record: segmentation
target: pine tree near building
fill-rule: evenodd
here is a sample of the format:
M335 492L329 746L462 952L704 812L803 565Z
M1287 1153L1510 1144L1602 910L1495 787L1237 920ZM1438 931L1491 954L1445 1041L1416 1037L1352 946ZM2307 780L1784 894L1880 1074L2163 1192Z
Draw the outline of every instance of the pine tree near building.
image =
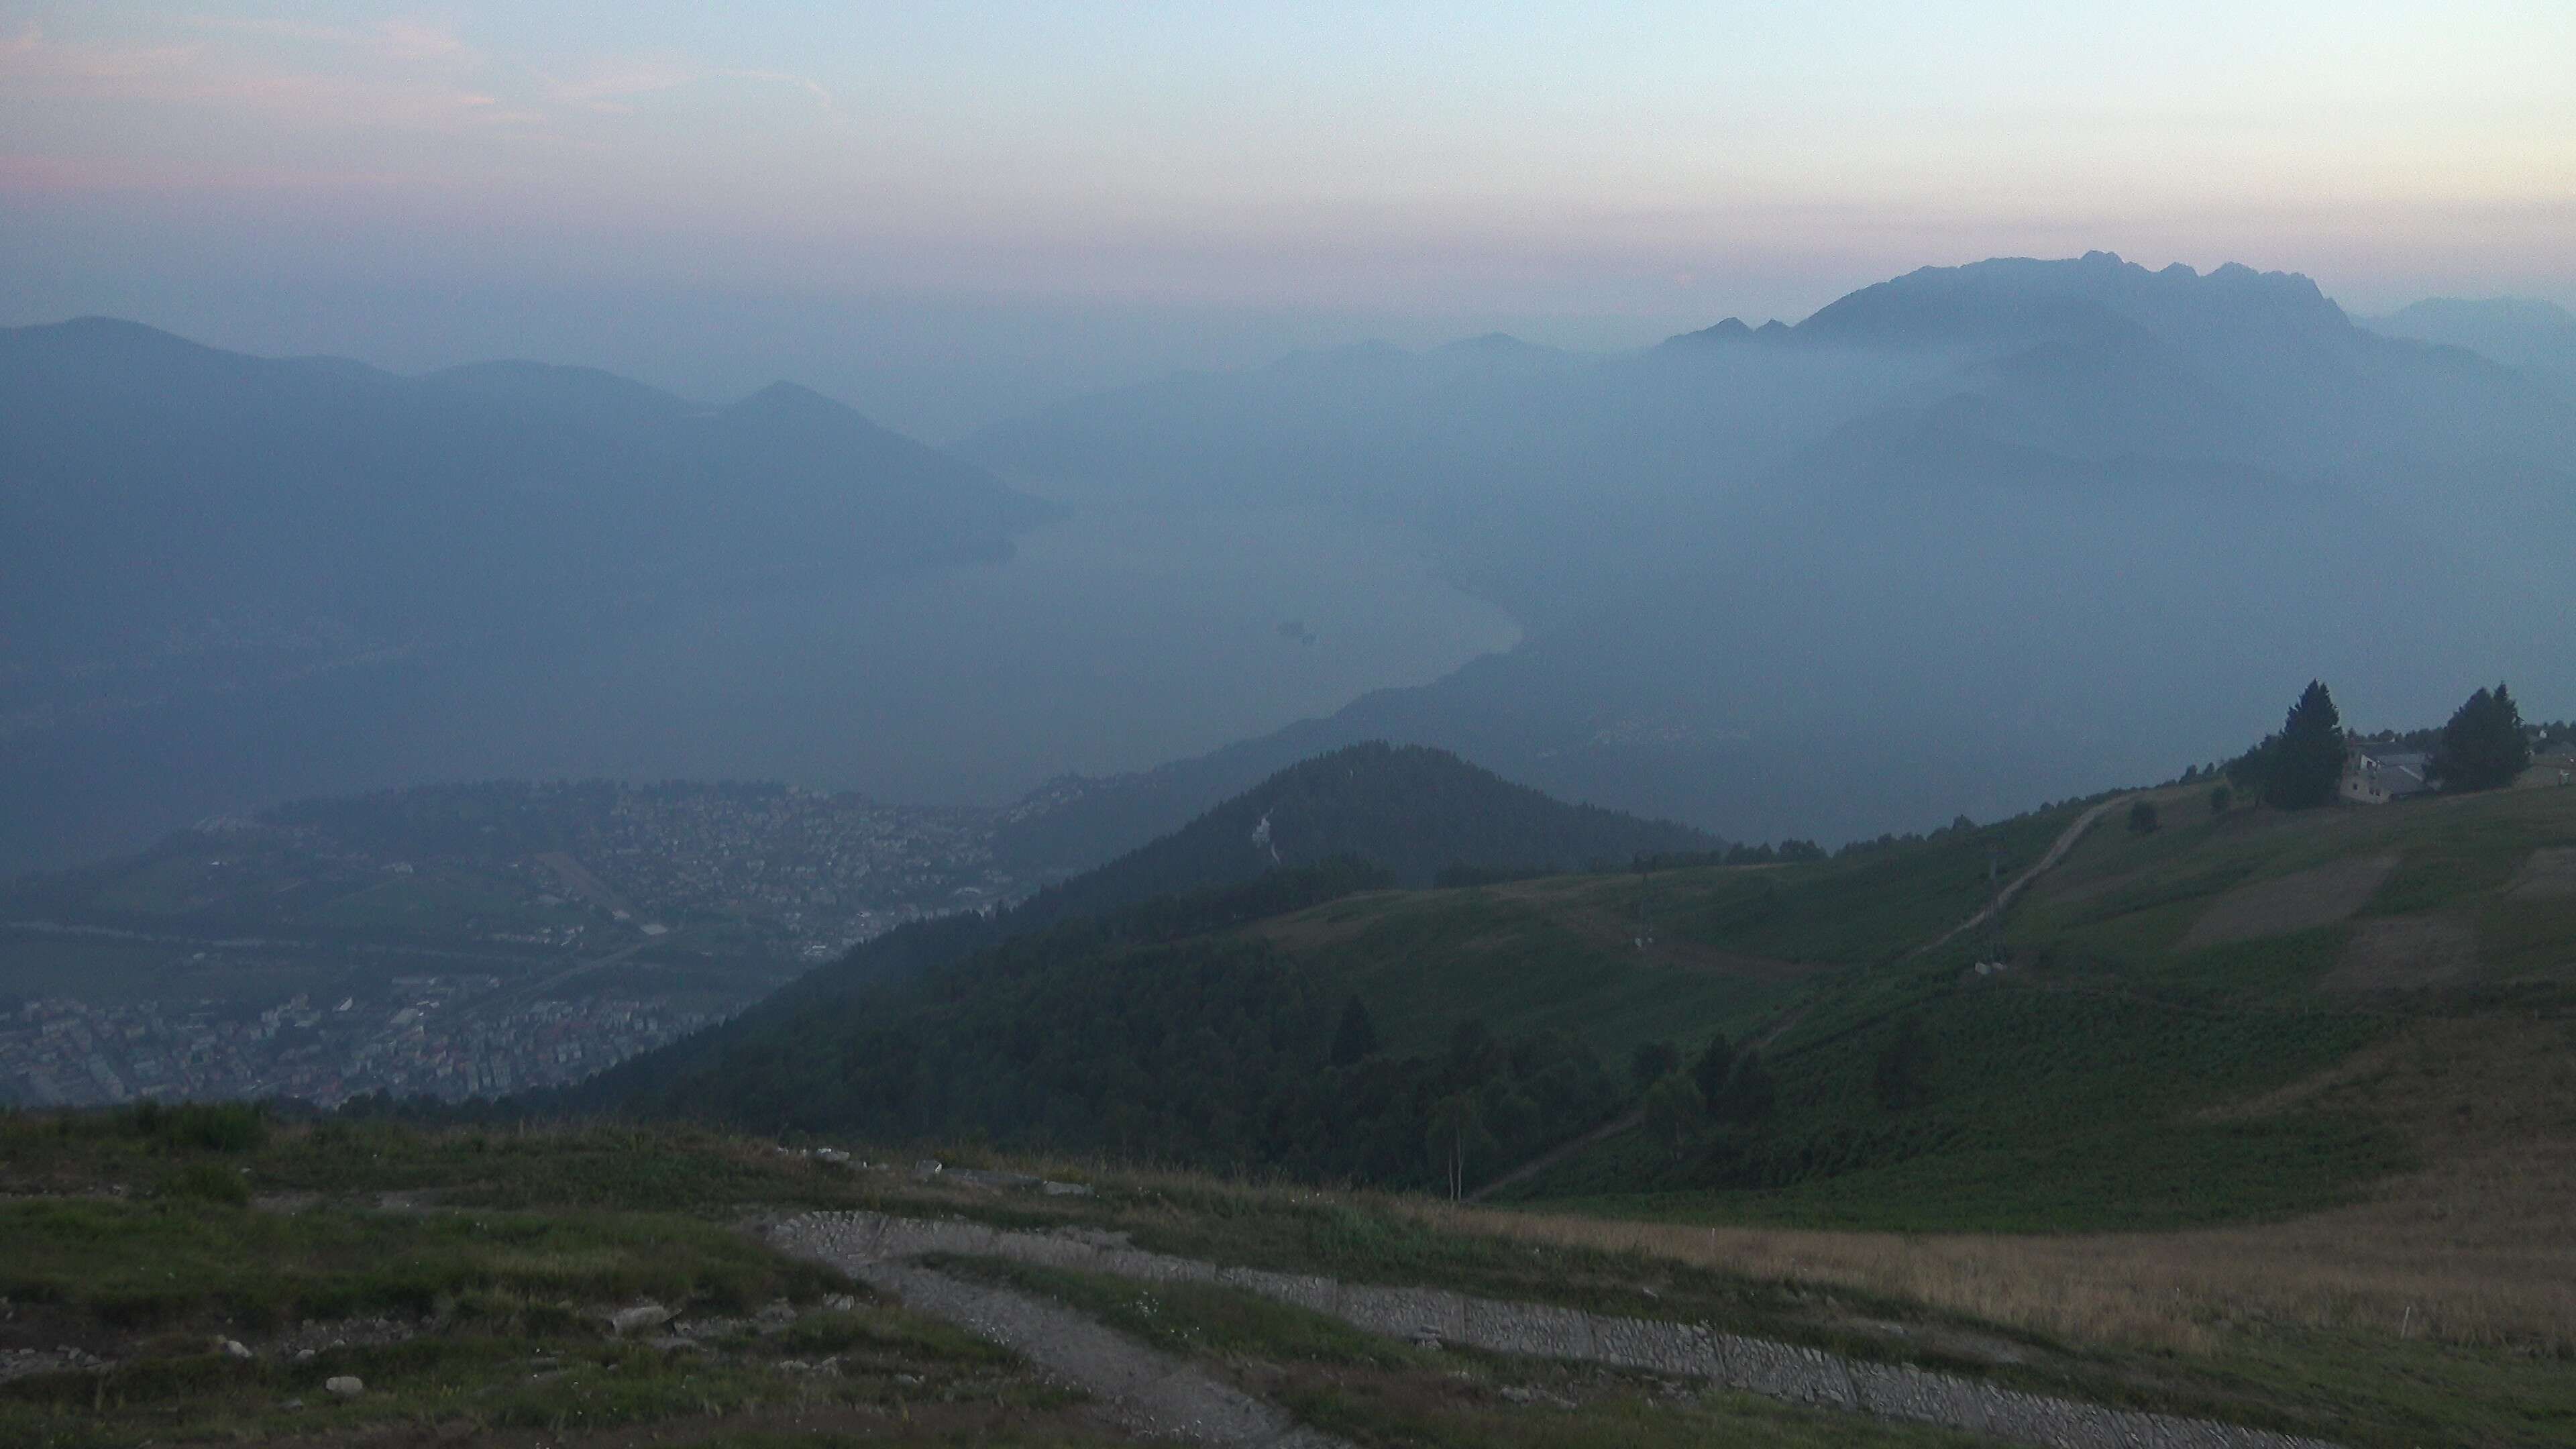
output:
M2321 682L2312 680L2288 712L2281 732L2271 735L2227 767L2228 776L2240 787L2275 808L2289 810L2314 808L2333 802L2346 764L2347 740L2330 693Z
M2442 732L2431 762L2431 773L2441 788L2452 793L2506 788L2531 764L2531 749L2519 713L2506 685L2501 682L2491 691L2481 688L2457 709Z

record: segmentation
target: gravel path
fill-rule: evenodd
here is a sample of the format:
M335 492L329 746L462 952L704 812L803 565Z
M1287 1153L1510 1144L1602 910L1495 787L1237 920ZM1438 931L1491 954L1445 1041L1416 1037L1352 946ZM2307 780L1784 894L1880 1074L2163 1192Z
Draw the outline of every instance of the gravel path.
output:
M1016 1352L1045 1373L1095 1395L1121 1427L1140 1434L1222 1446L1276 1446L1280 1449L1350 1449L1344 1442L1306 1428L1281 1411L1173 1357L1137 1343L1069 1309L1033 1295L971 1283L927 1269L889 1261L845 1264L857 1277L899 1298L906 1306L946 1320Z
M1019 1294L977 1287L904 1265L904 1260L933 1253L989 1257L1148 1281L1213 1283L1329 1315L1366 1331L1404 1339L1432 1339L1499 1353L1595 1363L1691 1378L1791 1402L1955 1429L2056 1449L2335 1449L2321 1441L2204 1420L2101 1406L2007 1389L1983 1380L1719 1332L1709 1325L1596 1314L1550 1305L1487 1299L1444 1290L1341 1283L1331 1278L1228 1267L1133 1248L1117 1237L1086 1230L1042 1232L863 1213L808 1213L770 1226L774 1246L887 1286L910 1303L987 1335L1173 1433L1199 1432L1207 1443L1312 1445L1335 1442L1298 1430L1279 1412L1053 1304ZM918 1280L923 1298L905 1295Z
M1991 907L1982 907L1968 918L1932 942L1915 950L1911 955L1920 956L1938 948L1962 934L1983 924L1998 910L2008 910L2020 894L2040 877L2058 865L2090 829L2116 807L2127 803L2135 797L2122 794L2091 807L2063 832L2039 861L2004 886Z

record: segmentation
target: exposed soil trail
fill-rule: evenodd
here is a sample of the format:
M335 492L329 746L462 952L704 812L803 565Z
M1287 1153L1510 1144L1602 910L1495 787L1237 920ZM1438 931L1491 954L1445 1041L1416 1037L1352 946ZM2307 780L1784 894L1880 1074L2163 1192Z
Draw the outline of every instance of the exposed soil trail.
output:
M896 1296L909 1308L941 1318L1017 1353L1044 1372L1098 1397L1120 1427L1142 1435L1220 1446L1276 1446L1280 1449L1349 1449L1345 1442L1306 1428L1285 1413L1180 1360L1144 1346L1069 1309L1036 1296L964 1281L932 1270L888 1260L843 1263L856 1276Z
M2128 802L2133 797L2123 794L2101 802L2090 808L2061 833L2040 860L2005 885L1989 907L1983 907L1942 936L1910 953L1913 957L1924 955L1988 921L1989 917L2008 910L2025 889L2060 863L2101 818L2115 808Z
M905 1260L931 1254L988 1257L1160 1283L1191 1282L1230 1287L1339 1319L1369 1333L1446 1342L1497 1353L1581 1361L1696 1379L1795 1403L1957 1429L2054 1449L2334 1449L2321 1441L2205 1420L2120 1409L2020 1392L1964 1376L1844 1357L1812 1348L1721 1333L1708 1325L1602 1315L1557 1306L1488 1299L1437 1289L1348 1284L1330 1278L1229 1267L1137 1249L1096 1232L1014 1230L955 1220L931 1221L860 1212L806 1214L771 1224L767 1237L781 1251L826 1263L904 1294L914 1281L943 1283L905 1301L1011 1346L1118 1402L1145 1404L1148 1386L1181 1383L1184 1369L1060 1307L904 1267ZM1203 1375L1211 1394L1163 1411L1209 1435L1258 1433L1257 1424L1284 1424L1284 1416ZM1276 1439L1205 1437L1211 1443L1326 1444L1336 1442L1289 1426ZM1057 1349L1047 1342L1059 1333L1118 1348ZM990 1328L969 1315L991 1313Z
M1592 1146L1636 1128L1643 1120L1643 1111L1633 1111L1556 1146L1465 1196L1465 1202L1482 1202L1500 1190L1528 1180ZM2100 818L2129 797L2121 796L2092 807L2061 833L2041 860L2015 878L1999 893L1994 907L2007 910L2020 893L2043 874L2057 866ZM1920 956L1985 922L1991 908L1980 908L1975 914L1934 941L1909 954ZM1748 1050L1764 1048L1796 1022L1806 1011L1803 1005L1773 1024L1762 1036L1745 1044ZM1781 963L1763 963L1787 972L1803 974L1818 968ZM1757 960L1713 953L1731 965Z
M1557 1145L1464 1196L1467 1203L1481 1203L1492 1194L1541 1174L1576 1154L1601 1142L1635 1129L1643 1122L1643 1110L1633 1110L1613 1120Z

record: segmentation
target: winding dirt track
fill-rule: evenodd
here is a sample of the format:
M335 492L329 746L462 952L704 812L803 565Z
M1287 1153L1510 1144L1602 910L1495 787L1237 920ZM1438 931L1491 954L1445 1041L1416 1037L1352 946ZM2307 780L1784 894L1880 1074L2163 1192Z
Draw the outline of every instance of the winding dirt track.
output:
M1071 1310L1029 1294L967 1282L935 1271L897 1262L850 1264L853 1275L895 1296L911 1308L939 1317L1015 1352L1047 1374L1093 1394L1120 1428L1142 1435L1220 1446L1276 1446L1280 1449L1350 1449L1345 1442L1303 1427L1287 1414L1175 1358L1135 1342Z
M1157 1283L1202 1283L1235 1289L1339 1319L1364 1332L1462 1345L1500 1354L1594 1363L1691 1379L1798 1404L1961 1430L2008 1442L2072 1449L2334 1449L2320 1441L2213 1421L2091 1404L2004 1388L1988 1380L1725 1333L1711 1325L1633 1318L1421 1288L1391 1287L1220 1265L1133 1248L1120 1237L1078 1230L1046 1232L858 1212L806 1214L772 1223L765 1236L781 1251L834 1266L893 1292L912 1307L947 1319L1022 1353L1043 1368L1096 1393L1132 1428L1213 1445L1338 1445L1215 1378L1035 1296L973 1285L909 1264L922 1256L989 1257Z
M770 1241L786 1251L835 1265L906 1303L1017 1352L1040 1370L1097 1396L1114 1423L1139 1434L1242 1449L1351 1449L1225 1381L1038 1296L961 1280L906 1260L927 1253L962 1252L1146 1278L1223 1283L1331 1314L1370 1331L1430 1334L1500 1352L1578 1359L1681 1373L1764 1395L2070 1449L2122 1449L2138 1443L2212 1449L2333 1449L2310 1441L2206 1421L2115 1410L2003 1391L1970 1380L1713 1333L1708 1327L1604 1317L1543 1305L1482 1300L1436 1290L1372 1288L1325 1279L1231 1269L1063 1236L860 1215L811 1214L771 1226ZM2000 909L2059 861L2124 796L2093 806L1997 896ZM1574 1150L1633 1128L1642 1116L1632 1112L1488 1185L1484 1192L1534 1173ZM1916 955L1986 921L1983 908Z
M1494 1193L1534 1177L1593 1145L1637 1128L1643 1121L1643 1111L1633 1111L1554 1147L1466 1195L1466 1202L1482 1202ZM1997 904L2005 910L2032 881L2057 866L2101 817L2130 797L2121 796L2094 806L2062 832L2042 859L2009 883L1998 895ZM1910 955L1922 955L1986 921L1990 909L1982 907L1967 920ZM1758 1049L1764 1047L1793 1024L1804 1011L1803 1005L1782 1018L1747 1046Z
M2009 909L2020 894L2040 877L2058 865L2103 816L2133 797L2121 794L2101 802L2090 808L2060 834L2040 860L2004 886L1991 907L1982 907L1960 924L1911 954L1918 957L1946 944L1963 933L1986 923L1991 915Z

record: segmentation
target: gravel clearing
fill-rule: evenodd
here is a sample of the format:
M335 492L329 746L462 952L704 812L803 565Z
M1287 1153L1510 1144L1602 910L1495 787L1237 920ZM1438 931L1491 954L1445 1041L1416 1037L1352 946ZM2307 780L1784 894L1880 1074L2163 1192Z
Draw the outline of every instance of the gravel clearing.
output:
M1281 1449L1350 1449L1345 1442L1307 1429L1289 1416L1182 1361L1135 1342L1067 1308L1030 1294L966 1282L931 1270L891 1261L849 1265L853 1274L900 1299L907 1307L941 1318L1014 1351L1046 1373L1100 1398L1119 1427L1142 1434L1224 1446L1277 1446Z

